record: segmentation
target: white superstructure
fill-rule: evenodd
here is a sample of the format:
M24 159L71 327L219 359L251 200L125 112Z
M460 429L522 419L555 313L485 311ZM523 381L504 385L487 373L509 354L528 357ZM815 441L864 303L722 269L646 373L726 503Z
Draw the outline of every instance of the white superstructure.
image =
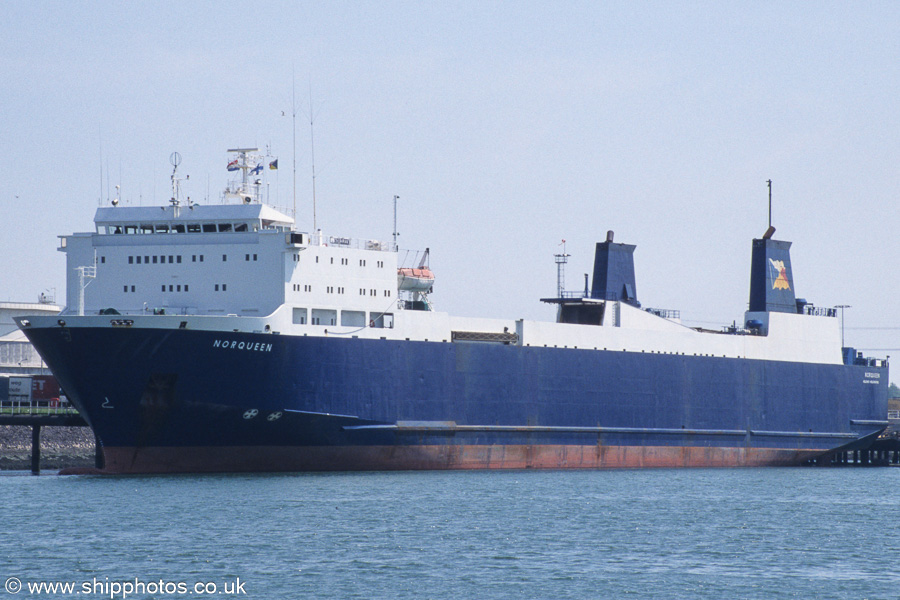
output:
M67 254L67 314L93 314L110 309L124 315L152 314L266 316L287 305L293 323L299 324L363 326L384 323L397 303L397 255L395 245L373 241L295 232L293 218L260 201L259 186L246 175L260 159L249 149L241 149L232 164L244 171L242 184L230 186L221 205L182 204L177 198L177 179L173 173L174 197L169 207L101 207L95 215L95 232L62 236L60 249Z
M67 308L62 315L94 316L79 322L86 326L104 324L168 328L183 327L223 331L264 331L288 335L329 335L451 343L455 341L498 342L516 345L765 359L833 364L842 364L840 332L836 318L803 314L747 313L745 320L760 320L766 335L742 335L697 331L660 312L649 312L623 301L596 300L606 306L599 324L586 325L518 320L460 318L433 311L427 297L430 270L422 271L423 265L398 265L397 247L394 243L297 232L292 217L260 201L260 184L247 175L259 172L261 161L253 149L239 149L231 164L242 170L242 182L229 187L222 204L200 205L179 201L177 177L173 171L173 198L168 207L104 207L97 209L94 232L62 236L60 250L67 254Z

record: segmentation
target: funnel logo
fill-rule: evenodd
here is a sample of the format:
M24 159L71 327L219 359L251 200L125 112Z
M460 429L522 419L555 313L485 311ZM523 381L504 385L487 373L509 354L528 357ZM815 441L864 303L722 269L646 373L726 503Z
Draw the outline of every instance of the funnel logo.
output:
M784 265L784 261L768 259L777 274L773 284L773 289L790 290L790 286L787 278L786 269Z

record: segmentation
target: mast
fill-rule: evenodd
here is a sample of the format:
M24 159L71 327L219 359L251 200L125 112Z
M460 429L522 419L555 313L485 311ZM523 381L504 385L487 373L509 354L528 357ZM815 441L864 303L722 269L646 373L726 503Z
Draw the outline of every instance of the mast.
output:
M562 240L561 244L563 247L563 253L554 255L558 271L557 281L558 293L558 297L562 298L565 285L565 266L567 263L570 256L565 250L565 245L566 241Z
M293 151L292 163L293 175L293 216L296 225L297 216L296 207L296 114L295 81L292 69L292 129Z
M397 201L400 197L398 195L394 195L393 200L393 239L394 249L397 250L397 239L399 235L397 228Z
M170 177L172 186L172 195L170 199L171 204L176 207L179 205L180 185L180 180L177 176L177 169L181 161L181 156L177 151L170 154L170 163L173 167L173 171Z
M315 181L316 177L315 172L314 141L314 115L312 103L311 84L310 85L309 95L310 99L310 123L311 145L312 180L313 206L313 231L318 231L316 213L316 192Z
M226 150L229 153L236 153L238 157L229 163L228 171L233 171L240 170L242 173L241 178L241 182L237 189L233 188L231 182L226 190L226 196L232 196L237 197L243 204L248 204L254 201L261 202L259 183L254 184L256 188L251 188L249 177L251 171L261 170L262 158L258 153L259 148L234 148Z

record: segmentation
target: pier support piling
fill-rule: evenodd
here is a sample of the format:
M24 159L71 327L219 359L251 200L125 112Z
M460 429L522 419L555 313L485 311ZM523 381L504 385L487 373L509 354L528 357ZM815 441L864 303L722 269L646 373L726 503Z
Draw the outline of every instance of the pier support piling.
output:
M31 469L32 474L37 475L40 473L40 443L41 425L37 424L32 425L32 446Z
M95 445L95 467L98 469L102 469L104 466L104 457L101 442L95 433L94 437Z

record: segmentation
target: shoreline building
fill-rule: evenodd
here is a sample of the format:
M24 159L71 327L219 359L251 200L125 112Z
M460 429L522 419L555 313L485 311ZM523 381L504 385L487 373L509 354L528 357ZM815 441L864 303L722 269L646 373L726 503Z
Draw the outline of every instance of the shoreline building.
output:
M16 324L13 318L19 316L40 314L49 316L57 314L61 311L61 307L55 304L55 299L41 293L38 303L16 302L0 302L0 375L43 375L51 373L36 350Z

